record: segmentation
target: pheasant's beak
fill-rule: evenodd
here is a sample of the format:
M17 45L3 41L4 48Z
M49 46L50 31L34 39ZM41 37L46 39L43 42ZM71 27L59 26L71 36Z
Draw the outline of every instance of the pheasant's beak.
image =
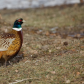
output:
M23 21L23 23L27 21L23 20L22 23Z

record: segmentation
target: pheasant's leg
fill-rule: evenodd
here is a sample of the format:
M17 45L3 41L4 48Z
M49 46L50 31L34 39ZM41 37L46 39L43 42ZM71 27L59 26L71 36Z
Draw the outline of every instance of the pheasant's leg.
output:
M5 60L5 68L7 65L7 60Z
M5 54L3 57L5 61L5 68L7 65L7 56Z

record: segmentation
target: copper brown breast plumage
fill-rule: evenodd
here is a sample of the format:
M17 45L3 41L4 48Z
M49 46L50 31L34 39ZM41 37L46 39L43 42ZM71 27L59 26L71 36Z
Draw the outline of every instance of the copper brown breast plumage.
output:
M23 19L21 18L17 20L16 20L13 26L12 32L11 30L9 33L4 33L0 34L0 59L4 59L5 60L5 64L6 66L6 62L11 58L15 56L19 51L22 45L23 39L22 31L21 24L23 23Z

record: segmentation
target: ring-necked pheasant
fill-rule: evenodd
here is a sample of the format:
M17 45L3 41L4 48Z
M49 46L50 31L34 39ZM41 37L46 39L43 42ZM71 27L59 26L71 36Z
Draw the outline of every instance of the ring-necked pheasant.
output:
M23 41L22 27L21 26L24 21L21 17L20 19L17 19L14 23L14 24L12 29L13 30L8 33L6 33L0 34L0 59L4 59L5 61L5 67L7 62L10 58L11 58L18 54L19 51L22 45Z

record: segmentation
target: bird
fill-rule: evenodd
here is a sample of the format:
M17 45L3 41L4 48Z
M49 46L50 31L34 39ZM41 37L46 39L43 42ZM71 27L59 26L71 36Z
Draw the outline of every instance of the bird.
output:
M22 46L23 40L23 34L21 25L26 21L21 18L20 19L16 19L14 23L13 27L11 31L7 33L1 33L0 36L0 59L2 60L3 59L6 67L8 60L16 56L19 52Z

